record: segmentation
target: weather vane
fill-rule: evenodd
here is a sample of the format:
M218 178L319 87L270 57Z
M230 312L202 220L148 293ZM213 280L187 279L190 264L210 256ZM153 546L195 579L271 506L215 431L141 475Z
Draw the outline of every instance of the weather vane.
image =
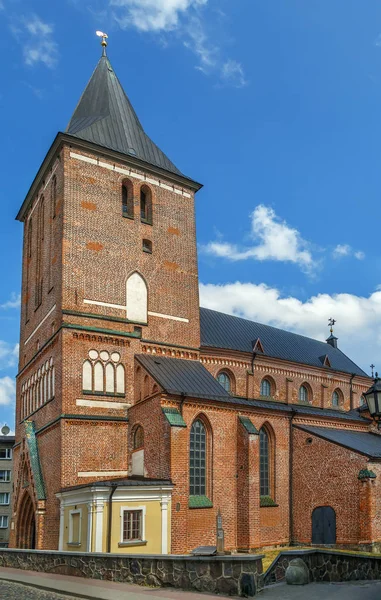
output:
M374 376L374 371L375 365L373 364L371 364L370 367L372 371L372 379Z
M108 44L106 40L108 39L108 35L105 33L101 31L96 31L96 34L97 36L102 38L102 40L101 44L103 48L103 54L105 57L106 53L106 48Z
M335 319L331 318L328 321L328 325L330 328L330 333L333 334L333 327L337 321Z

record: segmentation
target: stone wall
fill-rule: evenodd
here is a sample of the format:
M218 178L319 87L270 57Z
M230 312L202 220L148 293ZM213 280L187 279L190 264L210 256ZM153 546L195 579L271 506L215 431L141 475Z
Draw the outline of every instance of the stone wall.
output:
M381 579L381 556L377 556L373 557L354 553L341 552L332 550L313 550L291 551L281 552L264 574L264 585L266 586L286 580L285 579L285 573L290 561L296 558L301 558L307 565L309 572L310 582L339 582L361 580L377 580Z
M232 596L251 597L263 588L262 563L262 555L209 557L145 555L119 555L80 553L71 553L51 551L5 549L0 551L0 567L9 567L42 572L59 574L161 587L172 587L203 592L209 592Z

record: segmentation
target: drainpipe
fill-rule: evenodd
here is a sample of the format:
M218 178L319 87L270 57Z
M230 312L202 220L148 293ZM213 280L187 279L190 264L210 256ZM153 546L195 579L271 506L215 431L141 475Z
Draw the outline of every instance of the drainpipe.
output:
M183 405L185 401L186 397L185 393L183 392L181 392L180 409L180 413L182 417L183 415Z
M254 362L257 355L257 353L253 352L252 354L251 369L254 377Z
M114 494L117 489L117 484L113 484L115 485L112 485L112 490L111 490L108 502L108 522L107 543L107 553L111 553L111 548L112 526L112 499Z
M289 424L289 486L289 542L291 546L293 539L293 428L292 424L296 412L292 409Z
M353 380L356 374L352 373L350 379L350 409L353 410Z

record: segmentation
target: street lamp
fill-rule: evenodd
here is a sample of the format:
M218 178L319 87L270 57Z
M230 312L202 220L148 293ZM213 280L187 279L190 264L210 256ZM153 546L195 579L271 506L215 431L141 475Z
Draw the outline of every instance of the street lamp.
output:
M376 371L375 379L373 384L368 391L363 394L365 398L368 408L370 414L373 419L377 421L378 425L378 429L381 429L381 378L378 377L378 373Z

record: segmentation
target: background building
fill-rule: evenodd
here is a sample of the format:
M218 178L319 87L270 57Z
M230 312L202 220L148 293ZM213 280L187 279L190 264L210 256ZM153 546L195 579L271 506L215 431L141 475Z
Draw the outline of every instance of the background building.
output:
M13 466L13 448L15 441L15 436L9 435L9 427L2 427L0 438L0 547L8 547L10 530L12 509Z

